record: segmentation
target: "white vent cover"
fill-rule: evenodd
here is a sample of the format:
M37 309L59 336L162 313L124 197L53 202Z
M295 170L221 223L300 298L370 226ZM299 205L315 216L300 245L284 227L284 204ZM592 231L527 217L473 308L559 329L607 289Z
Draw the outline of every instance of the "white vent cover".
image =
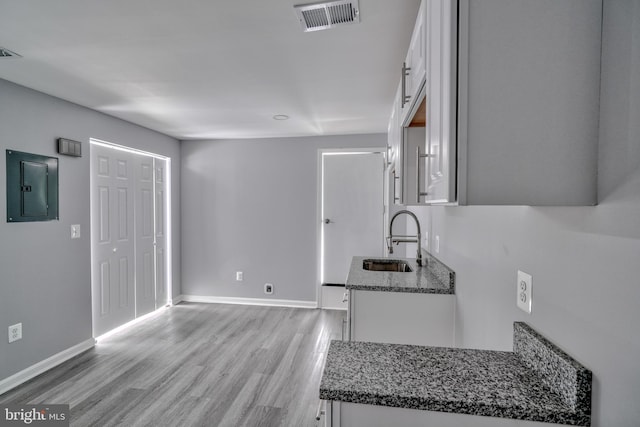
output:
M342 0L338 1L333 1L318 3L299 5L295 5L294 8L302 26L303 31L307 32L328 29L342 25L359 23L359 11L358 0Z
M0 47L0 58L20 57L22 56L18 54L2 47Z

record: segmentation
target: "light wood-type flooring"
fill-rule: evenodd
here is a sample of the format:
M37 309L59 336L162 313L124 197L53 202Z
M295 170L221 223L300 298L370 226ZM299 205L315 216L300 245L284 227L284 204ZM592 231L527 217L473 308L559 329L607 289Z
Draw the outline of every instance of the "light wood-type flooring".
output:
M71 404L71 426L283 426L300 427L316 425L315 416L319 401L319 384L328 345L331 339L340 339L344 312L303 309L214 304L182 303L101 342L94 348L41 375L0 397L0 404L13 403Z

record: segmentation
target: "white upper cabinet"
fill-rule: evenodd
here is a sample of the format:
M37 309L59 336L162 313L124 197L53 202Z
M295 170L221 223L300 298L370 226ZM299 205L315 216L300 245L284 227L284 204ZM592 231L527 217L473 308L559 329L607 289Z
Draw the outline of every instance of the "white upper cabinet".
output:
M419 92L425 80L426 68L426 63L425 10L425 0L423 0L420 5L406 58L402 68L400 114L400 119L404 124L408 114L412 111L412 107L415 103Z
M392 107L388 125L388 160L391 166L393 165L397 157L400 131L399 127L400 99L400 87L398 87Z
M401 86L399 86L396 93L388 126L388 145L389 167L391 171L391 176L392 180L389 186L389 191L392 191L393 204L403 204L402 189L402 178L403 172L402 151L402 128L400 120L401 104Z
M420 193L419 202L439 203L456 201L456 114L457 104L456 99L457 55L457 0L426 0L427 31L428 55L426 61L427 72L426 151L427 157L425 179L425 192Z
M516 205L561 206L596 204L602 0L423 0L407 56L408 72L401 87L400 127L423 127L424 140L415 140L421 132L394 129L394 140L401 139L400 149L396 154L402 157L401 180L405 194L400 203L405 204Z

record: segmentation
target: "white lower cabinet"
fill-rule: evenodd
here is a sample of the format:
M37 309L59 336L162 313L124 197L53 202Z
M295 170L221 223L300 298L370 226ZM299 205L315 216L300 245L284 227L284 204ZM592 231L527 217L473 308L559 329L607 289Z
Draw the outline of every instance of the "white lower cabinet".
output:
M338 286L322 285L321 288L321 307L324 309L347 310L347 300L345 294L345 286Z
M365 341L386 343L452 347L454 343L454 322L455 296L450 294L440 294L350 290L349 295L348 320L349 340L354 341Z
M331 427L333 422L331 409L333 405L339 405L339 402L335 402L331 401L321 400L319 408L315 418L316 423L316 427Z
M331 415L327 420L331 424L319 424L328 427L387 427L391 426L414 427L539 427L560 426L561 424L526 421L503 418L470 415L400 408L333 401L334 402L326 402L326 406L333 409Z

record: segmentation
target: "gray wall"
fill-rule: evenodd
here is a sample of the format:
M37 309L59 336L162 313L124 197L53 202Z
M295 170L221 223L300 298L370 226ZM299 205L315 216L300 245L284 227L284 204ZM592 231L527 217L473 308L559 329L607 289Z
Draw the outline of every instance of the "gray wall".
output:
M305 301L316 301L317 261L316 239L317 215L317 174L318 148L386 147L386 134L222 141L182 141L182 239L183 267L182 290L184 295L283 299ZM274 292L271 296L263 294L263 287L266 282L274 284ZM235 273L238 269L244 272L244 282L235 282Z
M0 79L0 212L3 216L0 220L0 380L5 378L55 354L91 338L90 233L89 137L97 138L169 156L172 160L174 206L172 210L174 239L173 250L173 295L180 294L179 198L179 144L177 140L126 122L8 82ZM30 152L59 158L59 221L30 223L6 223L6 169L4 153L6 149ZM55 143L57 137L65 137L83 142L84 157L78 158L57 155ZM18 322L23 323L23 340L8 344L6 336L7 327ZM70 224L81 224L82 238L70 240Z
M505 350L512 350L512 321L525 321L592 370L594 375L593 406L593 425L598 427L637 426L640 419L640 366L640 341L637 336L640 318L640 137L640 1L605 0L599 151L599 205L594 207L550 208L524 207L431 207L411 208L420 215L422 225L430 231L432 248L435 234L441 237L441 251L437 256L454 269L457 275L457 344L464 347ZM516 309L516 276L518 268L533 275L533 307L530 315Z

